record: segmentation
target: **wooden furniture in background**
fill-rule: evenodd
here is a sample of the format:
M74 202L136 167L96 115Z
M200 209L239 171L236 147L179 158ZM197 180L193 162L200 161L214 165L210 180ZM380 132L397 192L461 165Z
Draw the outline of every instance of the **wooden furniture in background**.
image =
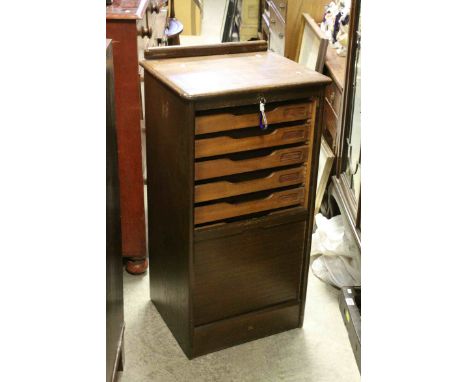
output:
M296 55L300 39L301 18L303 13L310 14L313 19L318 23L322 21L325 5L329 4L329 0L265 0L262 18L262 26L263 34L269 39L269 48L274 51L292 60L296 60Z
M146 238L144 200L141 136L140 121L142 117L138 59L138 46L137 39L148 34L150 29L145 25L145 12L149 0L115 0L112 6L107 6L106 23L106 37L113 40L116 118L119 165L120 191L122 226L122 242L123 256L129 259L127 263L127 270L132 273L142 273L147 269L146 250Z
M110 382L114 380L117 370L123 370L124 356L123 346L124 326L123 303L122 256L120 209L119 180L117 144L114 96L114 78L111 40L106 40L106 47L106 174L106 381Z
M332 177L331 191L351 231L360 249L361 243L361 224L360 220L361 198L361 179L360 175L361 159L361 140L360 127L361 123L360 110L361 101L360 96L360 13L360 0L353 0L351 5L349 35L349 46L347 59L346 80L345 84L341 122L340 152L336 176Z
M335 49L328 44L323 73L331 78L333 82L325 88L324 114L322 130L323 137L333 152L336 158L331 171L331 175L336 175L338 170L338 165L341 154L340 144L341 130L342 103L346 72L346 57L338 56ZM324 202L321 207L321 212L326 216L331 217L340 212L335 203L330 199L331 193L330 183L324 193Z
M342 108L342 102L346 70L346 57L342 57L338 56L335 49L328 45L325 61L324 74L332 78L333 82L326 88L325 99L325 113L323 123L323 135L331 149L332 149L336 156L339 156L339 144Z
M312 18L309 14L303 13L298 48L295 59L299 63L322 74L328 45L328 39L327 39L317 23Z
M303 324L321 134L320 130L323 108L324 90L330 79L271 52L264 41L223 45L186 49L176 47L156 48L145 53L148 59L141 64L144 68L147 146L148 196L148 233L150 264L150 296L162 317L185 353L190 358L297 327ZM259 102L263 97L266 101L266 112L269 126L265 131L259 128Z

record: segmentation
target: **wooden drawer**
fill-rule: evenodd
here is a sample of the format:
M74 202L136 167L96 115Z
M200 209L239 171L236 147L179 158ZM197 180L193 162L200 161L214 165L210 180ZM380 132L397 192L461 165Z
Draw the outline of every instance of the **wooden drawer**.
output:
M325 93L325 97L332 107L336 115L339 115L340 111L342 94L335 83L333 83L326 87Z
M201 224L218 221L225 219L247 215L296 205L304 205L305 197L305 189L302 187L296 189L274 192L263 198L237 202L223 202L211 204L203 206L195 207L194 212L194 224Z
M295 168L270 172L268 175L248 180L237 181L227 180L218 181L205 184L195 185L195 201L196 203L235 196L250 193L283 187L304 183L306 168L302 166Z
M259 126L259 112L257 109L255 112L242 114L228 113L221 113L199 116L196 117L195 126L195 134L197 135L253 127ZM309 119L312 114L312 108L314 104L310 102L303 102L305 103L289 104L277 106L268 111L268 103L266 113L269 124L283 123Z
M310 122L304 124L286 127L271 128L264 132L257 127L235 132L228 136L225 135L212 138L197 139L195 142L195 158L199 158L252 150L303 142L308 139L309 134Z
M223 235L213 239L196 242L194 246L194 291L193 295L194 319L195 325L200 325L277 304L290 301L297 301L299 297L299 281L302 265L303 247L306 225L305 220L271 226L264 225L242 231L238 233Z
M309 147L305 145L303 146L275 150L263 155L245 159L241 158L224 158L195 162L195 181L242 173L271 168L297 164L305 162L308 158Z

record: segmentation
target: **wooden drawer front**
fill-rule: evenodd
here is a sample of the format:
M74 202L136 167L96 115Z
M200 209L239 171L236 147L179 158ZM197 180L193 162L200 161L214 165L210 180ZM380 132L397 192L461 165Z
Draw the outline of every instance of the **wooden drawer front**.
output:
M255 113L243 114L238 115L229 113L214 114L196 117L195 126L195 134L197 135L253 127L259 126L259 113L257 110ZM268 122L270 124L303 120L310 118L312 113L312 103L300 103L296 104L282 105L270 111L266 111Z
M204 161L195 163L195 180L200 180L224 176L265 169L302 163L306 161L308 157L308 146L296 147L276 150L265 156L246 159L235 160L228 158L224 158Z
M267 309L252 313L231 318L206 325L195 327L193 346L194 347L193 356L198 356L260 338L299 327L300 308L299 304L289 306Z
M195 224L201 224L260 212L296 205L303 205L305 192L303 187L297 189L274 192L265 198L235 203L224 202L212 204L204 206L195 207L194 218Z
M306 168L302 166L296 168L284 170L280 170L272 172L268 175L257 179L235 182L225 180L195 186L195 201L196 203L235 196L250 193L283 187L304 183L305 172Z
M199 325L288 301L297 301L299 297L299 282L301 273L303 254L303 247L306 224L304 220L296 222L267 227L258 227L254 229L247 229L239 233L202 241L194 243L194 283L193 308L195 325Z
M332 107L334 111L338 116L340 112L341 102L342 95L341 92L338 88L335 83L333 83L326 87L325 93L325 97Z
M254 133L259 135L244 137L221 136L212 138L198 139L195 142L195 158L199 158L225 154L252 150L284 145L298 143L306 141L308 137L310 124L308 123L297 126L282 127L268 130L266 133L256 127Z
M287 4L287 0L272 0L273 3L272 10L274 5L274 7L278 14L280 14L284 22L285 19L286 21L286 14Z

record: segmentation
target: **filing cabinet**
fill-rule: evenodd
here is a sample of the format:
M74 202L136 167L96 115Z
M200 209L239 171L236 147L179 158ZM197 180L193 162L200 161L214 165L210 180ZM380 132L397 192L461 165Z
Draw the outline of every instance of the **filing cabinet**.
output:
M151 299L186 355L190 358L301 326L303 321L312 227L325 86L332 82L329 78L299 65L277 54L268 51L265 41L194 47L168 47L151 49L145 52L146 60L141 63L144 69L147 143L148 197L148 234L150 265L150 291ZM265 108L266 122L259 109L262 102Z

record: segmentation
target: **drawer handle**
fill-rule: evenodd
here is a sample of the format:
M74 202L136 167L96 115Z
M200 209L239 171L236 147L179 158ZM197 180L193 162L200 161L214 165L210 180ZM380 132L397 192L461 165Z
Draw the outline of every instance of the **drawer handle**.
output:
M280 156L280 162L294 160L301 160L303 155L303 152L301 151L292 151L294 152L289 152L285 153Z
M269 194L269 195L248 201L241 201L233 202L229 201L223 203L233 206L242 206L257 201L265 201L265 202L273 199L277 199L279 201L283 201L288 202L292 201L299 200L301 194L299 190L293 190L292 192L288 193L285 192L285 191L277 193L275 192Z
M330 102L333 102L335 98L335 92L333 91L330 95Z
M281 39L285 36L284 35L283 33L279 33L278 37L279 35L279 39L280 37Z
M296 181L300 179L300 175L301 175L299 171L295 172L294 172L282 175L279 178L279 183L282 183Z
M276 23L276 19L272 19L270 20L271 24L275 24Z
M299 193L297 192L293 192L295 193L284 194L286 195L280 195L278 198L279 200L284 201L294 201L299 199Z
M280 3L279 6L279 8L283 9L284 7L285 9L285 3Z

